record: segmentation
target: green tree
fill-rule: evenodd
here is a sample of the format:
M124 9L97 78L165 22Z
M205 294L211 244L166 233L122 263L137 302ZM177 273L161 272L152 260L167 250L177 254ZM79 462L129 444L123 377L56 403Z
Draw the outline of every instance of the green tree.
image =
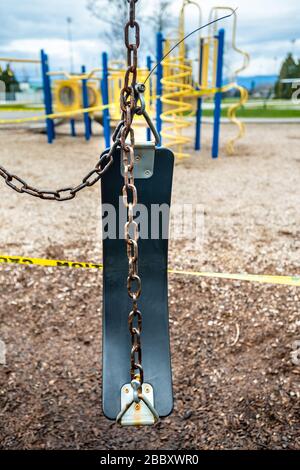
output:
M15 98L15 93L20 91L20 88L19 83L16 77L9 64L7 64L6 69L1 71L0 77L0 81L5 84L5 93L11 93L13 101Z
M286 58L281 67L279 77L275 85L275 97L281 99L291 99L294 90L291 83L283 83L282 80L300 78L300 61L296 62L293 57L291 53L289 53Z

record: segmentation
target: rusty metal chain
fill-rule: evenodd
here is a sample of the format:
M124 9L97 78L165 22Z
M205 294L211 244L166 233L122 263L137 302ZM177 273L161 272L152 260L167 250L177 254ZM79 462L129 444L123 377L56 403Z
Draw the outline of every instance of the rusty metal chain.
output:
M140 30L139 25L135 19L135 5L138 0L127 0L130 6L129 20L125 27L125 42L128 52L128 68L125 75L124 87L121 91L120 100L122 115L122 119L117 126L113 136L114 143L108 152L101 156L95 167L83 178L80 184L74 187L67 187L56 190L41 190L30 185L17 175L11 173L0 165L0 175L9 187L19 193L24 193L44 200L57 201L62 202L74 199L78 192L97 183L108 170L113 163L113 154L116 148L121 145L124 153L130 148L126 145L126 139L129 133L132 133L133 146L134 144L134 134L131 126L135 113L143 114L145 111L145 118L147 121L147 114L143 106L138 107L137 104L140 99L136 85L137 75L137 50L140 44ZM135 30L135 43L130 43L130 33ZM141 93L146 88L142 86Z
M129 4L129 20L125 26L125 44L127 48L127 69L120 97L120 102L122 113L123 125L121 131L121 144L122 160L124 168L123 202L127 212L127 220L124 231L125 239L127 246L127 251L129 271L127 281L128 294L132 301L132 309L129 315L128 321L131 338L130 372L132 381L138 381L140 389L143 383L144 377L142 362L141 333L142 329L142 315L138 308L138 300L141 294L142 285L138 270L138 251L139 229L137 222L134 219L134 209L138 202L138 196L134 178L134 163L135 135L132 125L135 114L144 114L145 110L144 102L141 95L145 89L137 84L138 49L140 44L140 29L135 17L135 7L138 0L127 0ZM134 36L135 42L130 42L130 35ZM129 137L129 143L125 140Z
M79 185L72 187L67 187L56 190L44 190L36 188L30 185L17 175L11 173L1 166L0 167L0 175L8 186L18 193L25 193L31 196L45 200L56 201L62 202L74 199L79 191L85 188L90 187L97 183L109 169L113 163L113 155L115 148L119 145L120 141L116 139L113 145L109 151L101 156L93 170L92 170L84 177Z
M125 225L124 233L127 246L127 252L129 269L127 281L128 294L132 301L132 310L129 314L128 321L132 344L130 362L131 379L138 382L141 388L144 378L142 363L141 335L142 327L142 315L138 308L137 302L141 294L141 281L138 271L138 251L139 229L134 219L134 209L138 202L138 197L134 177L134 161L135 135L132 125L135 114L143 115L148 125L152 129L157 144L160 140L155 128L145 109L145 104L143 94L146 86L137 83L138 50L140 45L140 28L135 16L135 8L138 0L126 0L129 4L129 20L126 24L124 32L127 51L127 69L125 75L124 84L120 94L120 105L122 117L113 134L113 145L107 152L102 155L94 168L84 177L79 185L74 187L68 187L52 191L38 189L26 183L23 179L0 166L0 175L9 187L19 193L24 193L44 200L65 201L74 199L78 192L97 183L108 170L113 163L113 155L116 148L121 147L122 160L124 169L123 201L127 211L127 221ZM130 36L134 36L134 42L131 42ZM126 141L129 136L129 143Z

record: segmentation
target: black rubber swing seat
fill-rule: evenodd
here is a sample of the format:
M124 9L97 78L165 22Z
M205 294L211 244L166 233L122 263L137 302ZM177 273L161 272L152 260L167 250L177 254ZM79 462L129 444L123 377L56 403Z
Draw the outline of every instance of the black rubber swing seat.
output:
M104 264L103 279L103 411L107 418L115 420L121 408L121 387L130 382L130 357L131 341L128 325L128 315L132 308L132 303L128 296L127 289L128 262L124 237L118 235L124 233L123 223L119 225L119 200L124 182L121 172L120 157L120 148L114 152L114 163L108 172L102 177L102 204L111 204L116 209L116 227L117 239L105 239L106 226L103 226L103 260ZM160 226L158 239L139 239L139 274L142 280L142 294L137 305L143 316L143 325L141 338L143 358L144 382L152 385L154 392L154 405L159 416L167 416L172 412L173 404L168 311L168 240L164 237ZM135 179L138 195L138 202L148 208L148 231L151 227L151 204L170 205L174 162L174 156L169 149L160 148L155 150L153 177L146 179ZM105 213L101 213L104 221Z

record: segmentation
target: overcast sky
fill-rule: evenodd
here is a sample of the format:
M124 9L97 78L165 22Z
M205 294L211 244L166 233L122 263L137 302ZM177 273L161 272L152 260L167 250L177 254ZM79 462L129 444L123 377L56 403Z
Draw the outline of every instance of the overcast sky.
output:
M38 57L39 51L42 47L48 52L52 67L58 68L69 69L69 45L67 39L67 26L66 19L69 15L73 20L74 56L75 63L78 68L82 63L90 67L98 65L101 52L105 50L109 51L109 44L105 44L101 38L102 23L93 18L86 8L86 0L0 0L1 27L0 32L0 56ZM244 75L267 75L277 73L279 65L289 50L300 58L300 0L238 0L232 3L228 0L220 3L234 7L238 7L238 45L251 54L251 65ZM139 0L139 13L141 9L148 13L155 11L156 0ZM194 10L190 7L187 13L186 29L188 33L196 24ZM217 4L218 1L199 1L203 7L205 20L207 21L210 7ZM172 11L177 15L182 2L181 0L173 0ZM237 60L233 52L230 61L234 66ZM224 22L225 28L230 26L230 19ZM144 29L144 35L152 33ZM108 8L106 14L110 14Z

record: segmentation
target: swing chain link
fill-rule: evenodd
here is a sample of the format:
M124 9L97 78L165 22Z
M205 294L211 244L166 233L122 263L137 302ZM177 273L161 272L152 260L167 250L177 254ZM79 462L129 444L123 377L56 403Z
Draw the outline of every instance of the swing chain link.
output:
M127 220L125 224L124 234L127 245L127 251L129 271L127 281L127 286L128 294L132 301L132 311L129 313L128 322L131 339L130 372L131 376L131 381L138 381L140 390L144 380L142 361L141 335L142 329L142 315L138 308L138 300L141 294L142 286L138 271L138 251L139 229L137 222L134 219L134 209L138 202L137 189L135 185L134 172L134 166L135 134L132 126L135 114L144 114L145 110L144 101L142 95L144 91L143 86L137 83L138 51L140 44L140 29L135 17L135 7L138 0L127 0L129 4L129 20L125 26L125 44L127 48L127 70L125 75L124 84L120 96L120 105L122 113L122 120L123 124L120 130L120 140L121 144L122 160L124 168L123 202L127 212ZM134 31L135 43L130 42L130 35L132 36ZM129 143L125 140L129 137Z
M134 133L131 127L134 116L137 112L143 114L143 105L137 106L138 101L142 102L136 85L137 75L137 61L138 63L137 51L140 45L140 28L135 18L135 5L138 0L126 0L130 5L129 21L125 25L125 43L128 52L127 56L128 68L125 75L124 87L121 91L120 100L122 115L122 119L117 126L113 136L113 144L109 150L100 157L96 165L82 180L80 184L74 187L68 187L50 191L38 189L26 183L23 179L0 166L0 175L8 186L15 191L19 193L24 193L44 200L57 201L61 202L71 200L75 198L78 192L88 187L95 185L109 169L113 163L113 154L117 147L121 146L125 154L129 148L126 144L126 138L130 132L132 140L132 148L134 148ZM135 43L130 43L130 35L134 29L135 34ZM126 183L126 190L131 188ZM130 218L130 224L134 225L133 221ZM133 271L132 276L138 276ZM132 74L131 85L129 79ZM131 173L131 167L128 173ZM132 186L135 186L133 181Z

